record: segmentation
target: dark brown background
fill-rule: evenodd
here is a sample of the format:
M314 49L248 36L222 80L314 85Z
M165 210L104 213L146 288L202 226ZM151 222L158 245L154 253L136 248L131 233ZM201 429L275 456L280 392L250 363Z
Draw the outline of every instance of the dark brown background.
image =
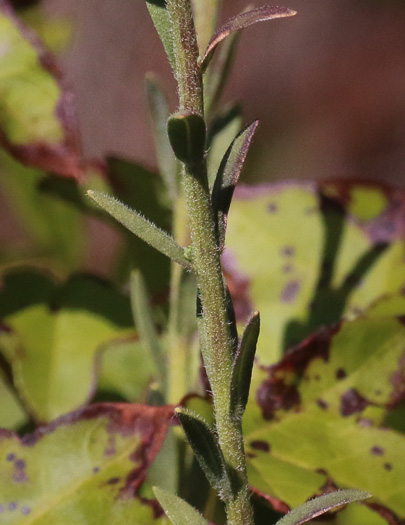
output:
M243 103L246 122L260 117L261 123L244 179L314 178L339 176L382 180L405 185L405 2L397 0L291 0L284 4L299 11L295 18L265 22L245 30L226 98L239 100ZM136 159L149 166L155 164L143 87L144 74L148 71L157 72L164 80L171 95L171 105L175 109L174 83L159 41L142 0L45 0L48 14L67 14L75 20L73 44L61 61L76 92L85 153L89 158L110 153ZM222 21L242 10L247 0L224 0Z

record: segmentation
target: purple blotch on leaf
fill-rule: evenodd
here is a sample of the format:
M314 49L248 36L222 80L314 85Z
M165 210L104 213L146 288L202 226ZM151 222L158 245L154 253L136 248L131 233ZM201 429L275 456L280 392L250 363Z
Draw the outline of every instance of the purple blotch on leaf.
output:
M286 303L290 303L294 301L300 289L300 282L296 280L294 280L287 283L281 293L280 297L280 301Z
M10 502L8 506L8 510L13 511L15 511L17 508L17 503L15 502Z
M319 398L319 399L316 400L317 405L322 409L325 410L327 410L329 405L328 404L325 400Z
M0 504L0 513L3 513L5 510L4 506Z
M112 477L114 478L110 478L107 483L110 485L114 485L118 483L119 483L120 479L119 477Z
M391 471L393 467L391 463L385 463L384 465L384 469L388 471Z
M256 440L251 442L250 443L250 447L255 450L261 450L259 451L269 452L270 450L270 446L268 442L260 440Z
M91 470L93 470L93 473L97 473L101 470L100 469L99 467L95 467Z
M369 402L364 398L354 389L348 389L341 397L341 401L340 412L342 416L346 417L356 413L361 412L369 405Z
M16 459L16 455L13 453L11 453L7 455L6 460L9 462L11 462L15 460Z
M272 202L267 205L267 211L270 213L276 213L278 211L278 207L276 203Z
M21 513L25 515L26 515L30 514L31 510L31 508L27 506L22 506L21 509Z
M295 254L295 247L293 246L283 246L285 247L281 248L280 253L281 256L289 257L293 257Z
M385 451L382 447L378 446L373 446L370 450L371 454L373 455L380 456L384 455Z
M336 372L336 378L340 380L346 378L347 376L346 371L342 368L338 368Z

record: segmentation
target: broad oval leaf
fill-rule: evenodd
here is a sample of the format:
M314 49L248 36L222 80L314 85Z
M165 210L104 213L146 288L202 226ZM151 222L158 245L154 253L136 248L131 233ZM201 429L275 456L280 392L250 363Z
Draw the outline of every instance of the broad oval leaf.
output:
M284 7L265 5L249 11L241 13L232 18L226 23L216 30L209 43L201 62L201 67L204 68L207 64L211 55L218 44L232 33L240 30L259 22L280 18L294 16L297 12Z
M257 355L260 362L267 365L276 362L287 349L299 343L320 327L336 323L344 316L354 317L361 314L381 296L400 292L405 284L404 243L404 192L375 184L340 182L286 183L236 187L227 227L227 247L222 258L239 321L245 320L252 310L260 310L262 320Z
M46 525L50 523L74 523L78 525L100 524L117 525L134 522L138 525L149 525L162 522L156 502L143 500L135 494L145 479L148 470L163 442L173 413L173 407L149 407L141 405L117 404L99 404L90 406L65 416L21 439L10 432L0 431L0 457L2 462L0 484L1 523L5 525Z
M330 330L323 329L266 371L257 367L254 372L255 398L250 398L244 419L248 460L249 479L253 489L293 508L322 491L326 484L344 488L356 488L373 494L372 503L401 518L405 517L405 474L401 466L405 460L405 435L381 425L392 409L405 395L404 357L405 329L402 319L388 318L361 319L348 321Z
M133 327L129 300L109 286L96 279L82 276L74 276L65 285L59 285L46 277L27 272L16 272L8 275L4 281L0 301L1 320L8 329L0 331L0 351L11 365L14 382L23 400L39 421L46 422L85 403L93 393L96 385L95 358L102 345L128 332Z
M52 54L46 50L34 32L22 23L7 0L1 0L0 5L0 98L0 142L12 155L25 164L70 177L81 178L82 174L78 128L75 116L73 94L66 88L63 76Z

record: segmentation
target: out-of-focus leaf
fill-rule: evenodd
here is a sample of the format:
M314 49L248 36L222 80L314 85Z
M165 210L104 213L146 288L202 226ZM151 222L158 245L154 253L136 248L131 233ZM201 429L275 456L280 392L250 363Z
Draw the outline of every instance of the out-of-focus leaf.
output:
M38 261L42 266L46 266L63 273L78 269L83 261L83 249L84 245L83 222L78 210L68 202L63 202L52 195L43 193L40 188L44 174L36 169L25 167L4 152L0 152L0 168L2 175L0 182L0 188L12 213L21 229L21 234L7 243L7 263L17 263ZM75 180L51 176L55 182L76 184Z
M142 501L136 494L164 439L173 411L172 407L148 407L140 405L112 404L100 404L90 406L65 416L19 440L12 432L1 431L0 436L0 455L2 463L2 475L0 479L1 508L2 524L7 525L35 523L39 525L69 523L80 525L98 524L119 525L133 522L140 525L167 522L157 517L159 513L156 501Z
M175 202L178 193L177 166L177 162L172 150L168 137L167 130L167 123L169 116L169 111L163 90L156 77L149 73L146 77L146 88L148 97L149 107L153 128L158 164L160 173L165 183L172 202Z
M123 225L132 233L157 250L182 266L188 269L190 268L190 262L185 258L183 248L179 246L173 238L154 224L144 217L138 212L129 208L112 196L90 190L86 193L92 199L103 209Z
M371 502L401 518L405 517L405 474L401 466L405 460L405 435L383 426L379 423L405 395L404 356L405 327L400 319L361 319L348 321L333 329L321 331L266 371L257 367L254 373L255 396L251 397L244 417L249 479L254 490L292 508L323 491L325 484L345 488L356 488L374 494Z
M138 211L163 230L169 233L172 231L172 211L166 188L162 179L155 174L136 164L122 159L110 158L108 162L108 179L113 191L117 198L128 206ZM127 281L130 271L135 268L140 270L145 280L149 290L153 293L159 292L168 287L170 271L170 261L166 257L126 230L126 236L125 251L122 257L120 270L124 277L123 281Z
M0 428L12 430L16 430L28 421L28 417L16 395L10 388L1 369L0 370Z
M160 339L154 322L149 298L143 278L139 271L133 271L130 278L131 300L132 310L136 326L138 327L141 344L148 349L152 356L157 374L157 379L162 392L166 393L166 379L167 373L165 360Z
M52 54L46 50L34 32L22 23L7 0L0 0L0 44L2 51L0 58L0 142L12 155L25 164L70 177L80 178L82 174L78 129L74 113L73 94L66 88L62 74Z
M257 356L262 364L274 363L286 349L300 342L320 327L338 322L344 316L354 317L364 312L381 297L401 292L405 281L403 212L405 199L402 191L371 184L352 184L345 182L293 183L236 188L227 226L227 246L223 260L238 319L245 320L252 310L260 310L262 321Z
M93 278L82 276L74 276L65 285L59 286L48 281L43 290L39 285L39 276L16 272L7 276L4 281L0 296L0 307L2 321L11 331L1 333L0 342L0 350L11 365L15 384L26 404L40 422L48 421L85 403L93 393L95 386L95 358L97 350L105 343L116 337L128 332L132 324L129 300L105 284ZM23 282L27 283L27 288L21 286Z
M224 25L217 29L209 42L201 62L201 66L202 68L206 67L210 56L213 52L218 44L232 33L240 30L259 22L280 18L293 16L297 13L290 9L278 6L274 7L269 5L265 5L254 9L250 11L244 12L232 18L226 23Z
M363 500L372 496L366 492L353 489L347 489L325 494L309 501L294 509L278 521L276 525L300 525L313 519L331 510L346 504Z
M154 487L154 492L159 502L173 525L208 525L208 521L195 509L183 499L159 487Z
M199 0L192 0L193 11L198 43L201 57L202 56L215 29L217 21L219 7L220 7L221 0L206 0L202 2Z
M171 21L166 6L166 0L146 0L146 4L149 12L163 45L173 70L175 72L175 56L173 46L173 38L171 30Z
M231 203L234 191L237 184L248 152L259 121L255 121L238 134L229 147L225 154L218 171L212 193L212 203L216 220L216 226L220 249L223 249L225 245L225 238L228 213Z
M98 364L98 389L109 394L118 395L127 400L133 402L146 402L150 385L156 380L157 374L154 361L149 349L142 345L137 336L133 336L122 339L115 339L104 345L100 354Z

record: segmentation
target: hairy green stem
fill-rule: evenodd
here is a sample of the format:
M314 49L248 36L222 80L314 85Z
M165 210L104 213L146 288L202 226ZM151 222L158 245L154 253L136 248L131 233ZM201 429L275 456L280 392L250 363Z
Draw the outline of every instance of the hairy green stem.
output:
M230 393L233 353L233 345L226 305L226 295L220 259L220 252L215 233L215 225L208 183L206 164L204 157L191 164L183 165L183 180L189 217L189 222L192 245L193 268L196 274L202 308L202 325L204 345L203 356L212 391L214 402L217 434L225 459L237 486L232 495L224 495L229 525L253 525L253 517L250 503L241 423L231 415L230 404ZM192 11L191 0L167 0L167 7L172 24L176 65L176 76L178 85L180 109L203 115L203 88L201 75L198 66L198 49Z

